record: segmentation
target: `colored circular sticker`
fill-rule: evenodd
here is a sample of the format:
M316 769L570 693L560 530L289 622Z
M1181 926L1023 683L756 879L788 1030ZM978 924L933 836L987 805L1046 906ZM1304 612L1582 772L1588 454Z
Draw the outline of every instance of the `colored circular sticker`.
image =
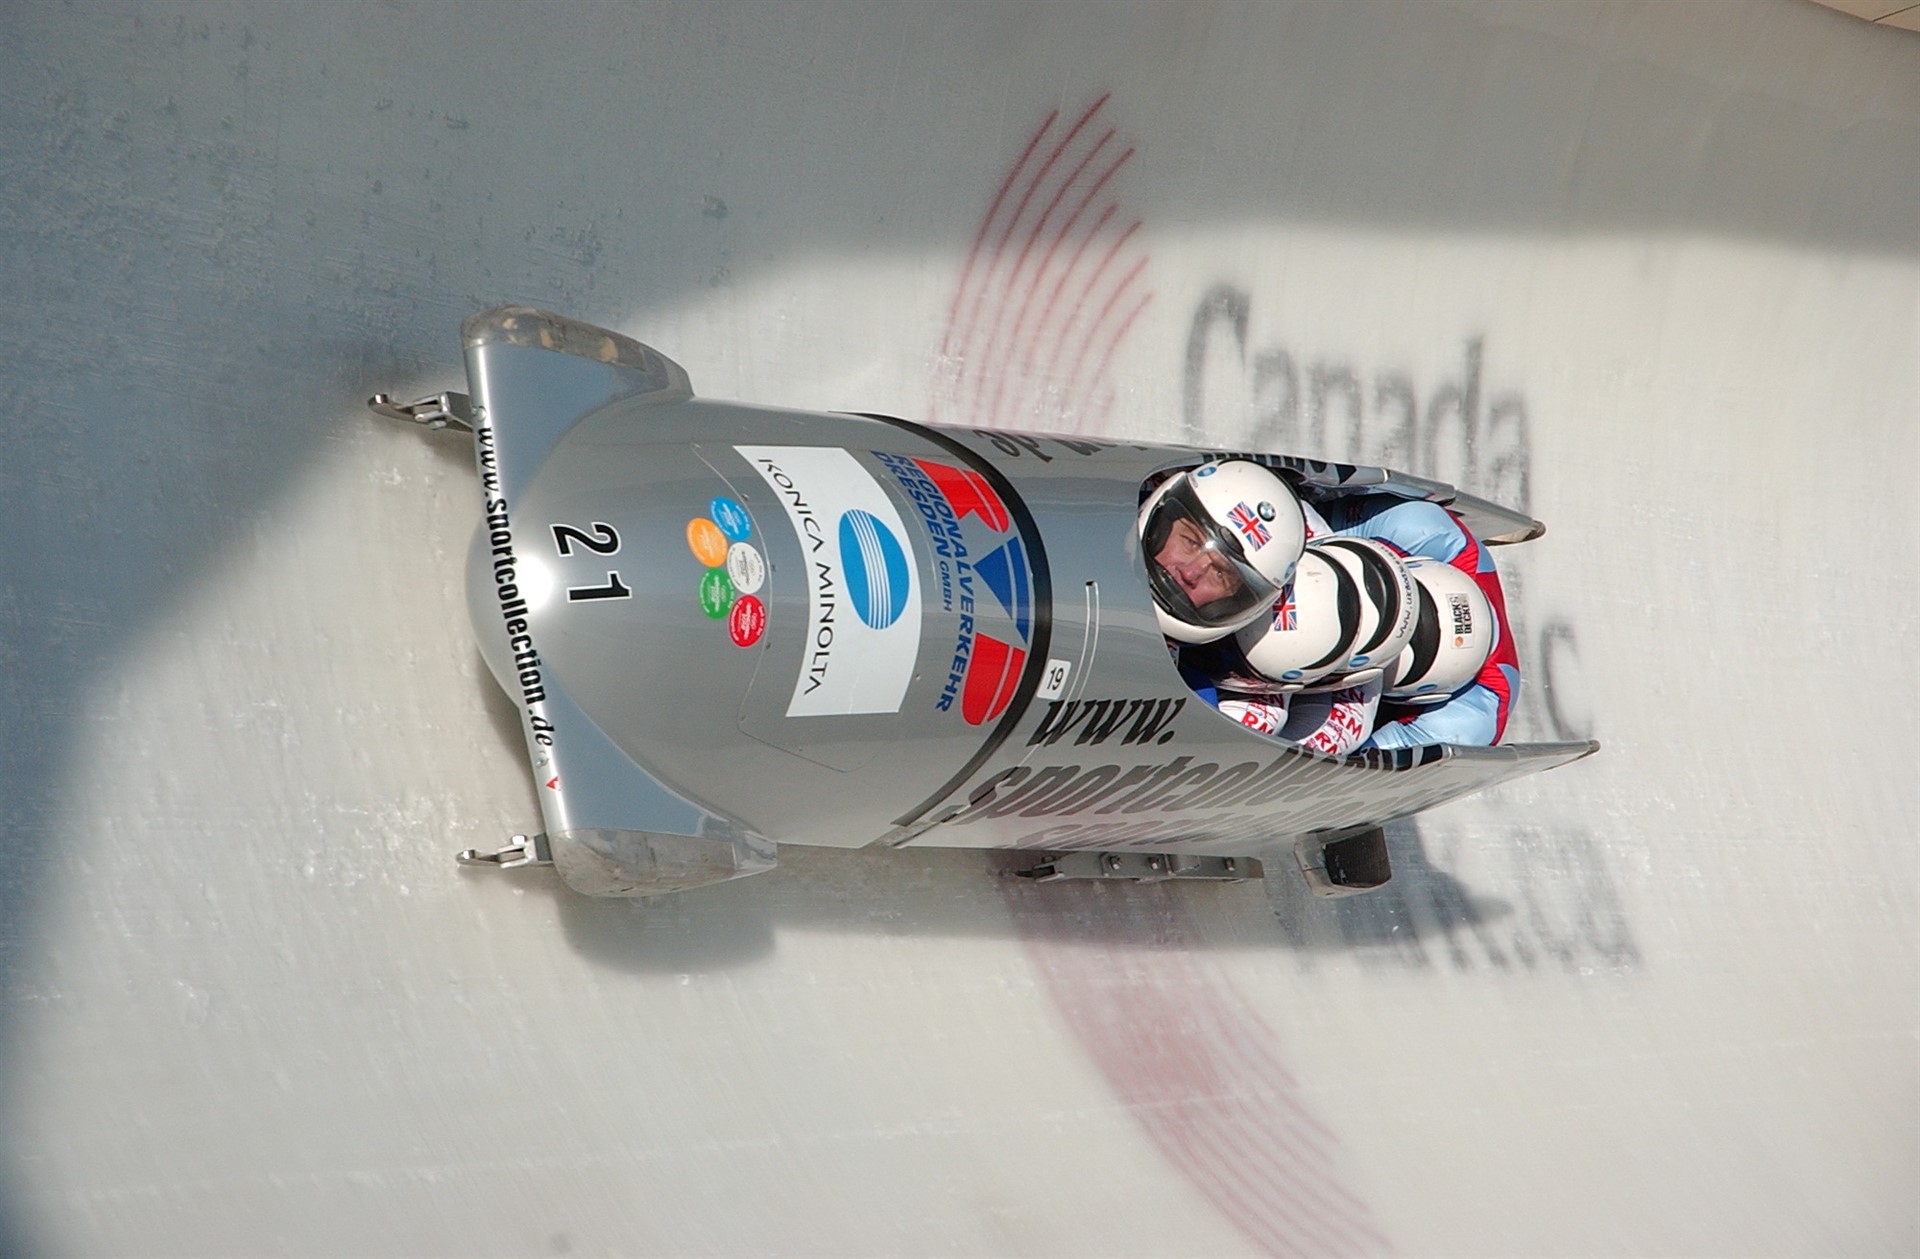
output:
M765 629L767 616L763 602L753 595L743 595L733 605L728 616L729 634L735 645L744 648L754 645L761 637Z
M721 619L727 615L735 600L735 591L725 571L718 568L711 568L702 576L699 594L702 610L710 619Z
M710 520L703 518L696 518L689 521L686 530L687 542L695 558L708 568L717 568L726 562L728 542L720 527Z
M743 506L735 500L726 496L717 496L710 501L710 515L727 538L735 543L745 541L750 535L752 530L751 519Z
M735 588L742 594L751 594L758 591L764 582L766 571L765 562L756 548L745 542L736 542L728 551L726 569Z

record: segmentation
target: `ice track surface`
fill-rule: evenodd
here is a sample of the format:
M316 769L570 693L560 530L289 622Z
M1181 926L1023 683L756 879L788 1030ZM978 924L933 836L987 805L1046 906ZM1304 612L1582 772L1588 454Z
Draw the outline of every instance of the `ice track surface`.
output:
M1913 634L1920 376L1920 40L1799 3L1340 6L80 4L0 14L0 330L1 674L9 732L0 762L0 1250L21 1254L1903 1254L1920 1247ZM364 395L459 387L458 321L512 300L611 325L673 354L708 396L1387 461L1530 510L1551 530L1508 559L1529 679L1518 735L1601 738L1600 756L1396 828L1391 889L1337 904L1258 887L1024 887L981 853L787 850L775 874L649 904L586 902L552 882L456 870L451 853L536 822L515 721L470 647L458 576L478 502L466 444L367 417Z

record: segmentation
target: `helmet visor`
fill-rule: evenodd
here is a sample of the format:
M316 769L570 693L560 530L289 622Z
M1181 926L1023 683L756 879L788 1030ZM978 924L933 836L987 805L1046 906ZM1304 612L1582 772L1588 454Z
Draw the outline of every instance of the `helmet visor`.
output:
M1281 589L1248 563L1240 540L1208 512L1194 491L1190 477L1183 473L1160 498L1149 514L1142 535L1147 570L1156 601L1175 619L1205 628L1233 628L1245 620L1248 613L1274 601Z

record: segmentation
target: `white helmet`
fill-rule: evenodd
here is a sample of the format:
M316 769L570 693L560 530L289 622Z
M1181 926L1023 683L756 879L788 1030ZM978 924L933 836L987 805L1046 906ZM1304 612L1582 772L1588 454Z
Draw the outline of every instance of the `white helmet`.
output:
M1240 631L1236 643L1256 674L1294 690L1337 675L1378 668L1393 662L1411 640L1416 627L1417 587L1405 564L1392 550L1370 539L1339 537L1317 542L1305 550L1291 591L1277 603L1272 616Z
M1419 608L1415 633L1388 674L1385 697L1403 703L1437 703L1447 699L1474 679L1498 644L1499 624L1485 592L1469 575L1442 561L1410 557L1405 564L1417 583Z
M1292 578L1305 543L1305 520L1299 501L1287 483L1270 470L1247 460L1212 462L1169 478L1149 495L1137 518L1144 560L1162 633L1182 643L1203 643L1217 640L1253 621L1271 606Z

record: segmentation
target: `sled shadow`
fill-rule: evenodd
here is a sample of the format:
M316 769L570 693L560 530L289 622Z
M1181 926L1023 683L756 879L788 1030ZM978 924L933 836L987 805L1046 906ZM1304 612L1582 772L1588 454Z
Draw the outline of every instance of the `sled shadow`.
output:
M1312 895L1286 852L1269 879L1238 883L1087 881L1037 883L1017 873L1037 863L1034 854L948 849L837 849L782 847L780 867L749 879L642 900L606 901L579 896L546 873L534 876L555 901L568 945L597 966L643 974L706 972L747 965L772 955L788 933L861 934L883 949L889 940L1002 938L1130 951L1174 947L1196 950L1266 948L1306 957L1361 951L1424 967L1435 955L1464 955L1461 938L1483 934L1513 911L1506 902L1477 894L1428 859L1417 824L1407 821L1388 828L1395 880L1380 891L1332 900Z

